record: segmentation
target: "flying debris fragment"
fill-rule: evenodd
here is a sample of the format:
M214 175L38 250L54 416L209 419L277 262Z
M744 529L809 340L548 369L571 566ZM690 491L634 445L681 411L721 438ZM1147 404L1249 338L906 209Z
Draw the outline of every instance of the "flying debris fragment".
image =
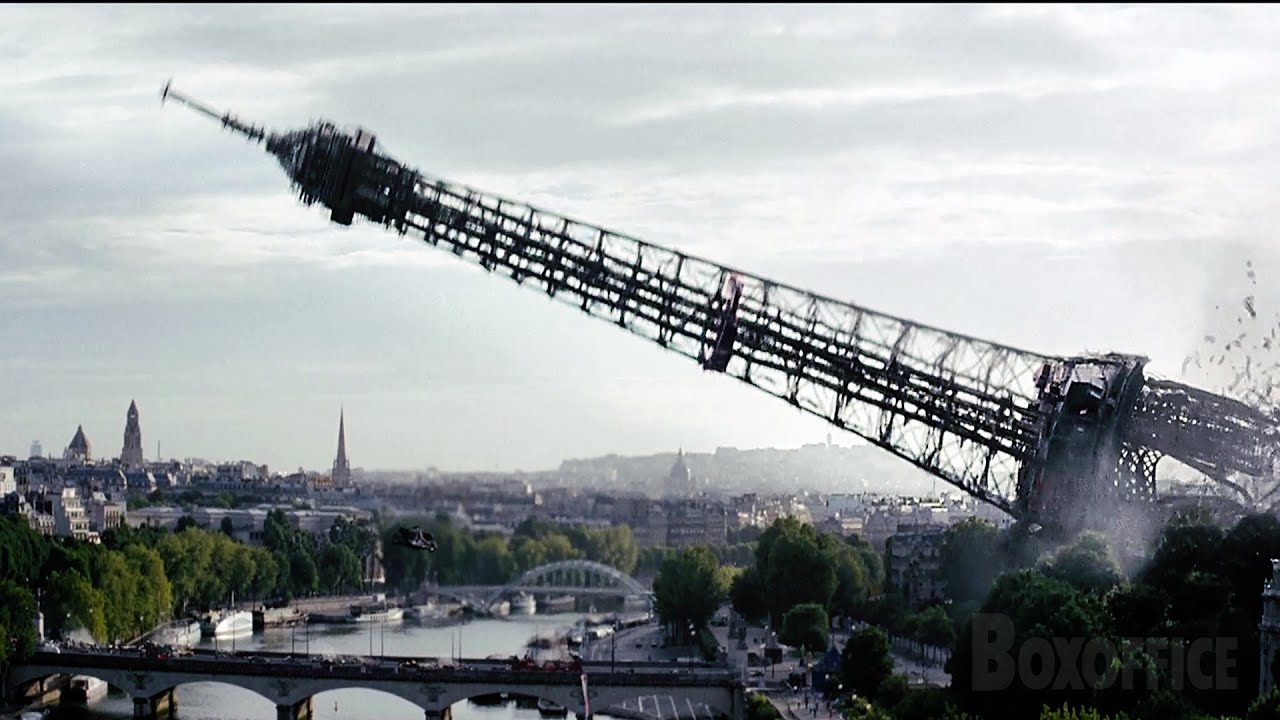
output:
M409 528L403 527L398 529L396 534L393 538L393 544L418 550L425 550L429 552L435 552L438 546L432 534L417 526Z

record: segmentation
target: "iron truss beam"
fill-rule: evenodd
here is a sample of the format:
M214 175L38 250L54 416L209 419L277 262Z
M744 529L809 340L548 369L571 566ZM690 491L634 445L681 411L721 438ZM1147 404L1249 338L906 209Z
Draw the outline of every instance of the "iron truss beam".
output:
M1144 358L1132 356L1051 357L940 329L823 296L525 204L420 173L377 151L375 137L365 130L343 131L327 121L292 132L270 133L189 100L165 86L165 97L181 101L267 149L286 170L302 203L325 205L335 223L350 224L356 215L408 235L610 323L754 387L855 434L980 499L1023 519L1068 513L1074 503L1154 500L1156 461L1170 454L1225 481L1226 470L1253 472L1270 462L1262 432L1275 424L1251 407L1180 383L1143 380Z

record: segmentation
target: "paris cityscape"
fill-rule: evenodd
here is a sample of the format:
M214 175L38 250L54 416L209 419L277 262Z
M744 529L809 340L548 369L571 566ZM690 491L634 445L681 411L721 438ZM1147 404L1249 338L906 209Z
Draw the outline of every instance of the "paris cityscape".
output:
M0 253L0 720L388 720L591 720L1258 720L1280 717L1280 316L1272 193L1280 160L1271 90L1280 82L1280 17L1273 7L1121 5L716 6L713 5L9 6L0 36L0 142L7 232Z

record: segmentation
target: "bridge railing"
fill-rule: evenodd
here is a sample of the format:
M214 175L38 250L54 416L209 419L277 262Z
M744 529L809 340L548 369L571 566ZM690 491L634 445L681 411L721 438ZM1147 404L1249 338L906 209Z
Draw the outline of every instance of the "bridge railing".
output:
M250 675L295 678L432 682L459 682L498 683L514 685L573 684L580 682L578 670L514 670L489 660L475 660L451 666L403 668L392 659L365 658L371 662L351 663L326 663L320 658L274 662L263 656L257 661L239 656L211 657L207 655L195 655L161 659L125 653L109 654L36 653L23 666L62 670L69 674L91 674L94 669L186 673L203 676ZM612 672L604 672L603 662L587 670L592 683L602 685L718 686L740 681L736 673L708 667L697 672L665 665L661 670L654 667L655 663L616 663Z

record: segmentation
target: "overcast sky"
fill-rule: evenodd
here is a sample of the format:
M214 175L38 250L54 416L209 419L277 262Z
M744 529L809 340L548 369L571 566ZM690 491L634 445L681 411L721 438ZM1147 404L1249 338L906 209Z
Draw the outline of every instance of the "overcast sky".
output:
M179 105L159 106L162 83L271 127L296 128L320 117L373 128L387 152L425 172L523 200L770 277L940 326L1047 353L1113 350L1147 354L1153 371L1172 378L1208 327L1214 303L1238 300L1245 256L1264 264L1280 213L1274 194L1280 170L1280 11L1268 6L906 7L364 6L6 7L0 40L0 451L24 455L33 439L59 454L81 423L99 455L119 455L127 405L137 399L147 455L253 459L283 470L331 464L340 405L345 405L351 462L367 468L534 469L593 454L797 445L822 440L832 428L758 392L505 280L470 270L451 256L374 227L335 228L322 210L300 206L274 159Z

